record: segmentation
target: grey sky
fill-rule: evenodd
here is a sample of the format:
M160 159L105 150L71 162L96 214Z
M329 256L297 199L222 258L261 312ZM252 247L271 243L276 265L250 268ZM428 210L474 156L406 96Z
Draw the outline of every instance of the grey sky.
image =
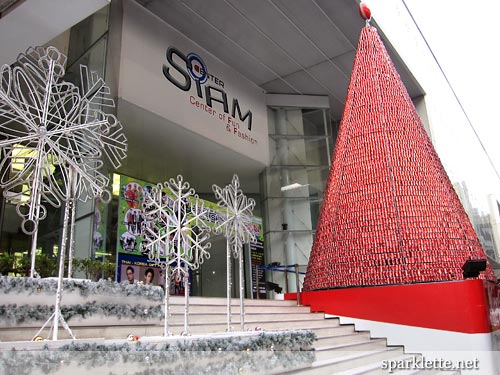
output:
M475 2L467 0L404 0L407 5L453 87L495 165L496 169L500 172L500 119L499 115L500 103L500 75L499 71L500 61L499 43L500 31L497 19L500 15L500 2L496 1L484 2Z

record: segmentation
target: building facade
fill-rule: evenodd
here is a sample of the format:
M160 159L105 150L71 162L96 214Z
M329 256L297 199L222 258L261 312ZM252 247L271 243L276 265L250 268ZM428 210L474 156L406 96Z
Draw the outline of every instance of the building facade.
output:
M359 33L363 25L355 0L302 2L197 1L121 0L87 2L87 8L76 2L51 0L40 10L34 1L18 2L2 11L0 21L2 64L10 64L31 45L54 45L68 56L65 80L76 82L79 78L79 65L84 64L106 79L116 103L115 114L121 122L128 140L128 156L120 170L107 170L114 181L112 202L105 207L98 202L79 203L76 224L76 258L117 262L124 251L120 230L123 220L119 213L124 177L155 185L181 174L205 201L215 202L211 184L226 185L236 173L245 193L256 200L255 216L262 219L263 257L252 264L252 250L245 251L247 294L256 287L254 274L258 265L274 263L277 267L266 269L266 280L277 284L285 291L296 291L297 283L294 264L304 272L309 256L343 107ZM395 0L395 8L400 16L394 21L384 10L374 7L375 20L398 70L457 191L485 250L493 260L499 257L498 206L500 183L489 173L478 175L478 165L488 169L486 155L470 132L453 96L401 5ZM1 271L22 275L31 238L19 230L20 222L13 203L5 196L2 202L0 251L12 265ZM193 294L222 297L225 293L225 240L213 237L212 256L193 276ZM50 209L47 217L41 224L37 247L41 275L48 276L59 249L62 209ZM3 37L20 34L18 38Z

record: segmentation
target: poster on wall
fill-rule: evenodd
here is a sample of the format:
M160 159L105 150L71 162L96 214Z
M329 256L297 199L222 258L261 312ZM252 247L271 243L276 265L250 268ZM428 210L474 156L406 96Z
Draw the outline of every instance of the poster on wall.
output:
M136 284L138 283L148 285L164 286L164 278L163 271L159 267L149 264L147 257L141 257L126 255L119 255L119 272L121 284Z
M141 257L132 255L119 254L118 269L119 281L123 284L136 284L160 286L164 289L165 287L165 277L164 270L153 265L145 255ZM184 295L184 287L182 279L179 275L172 275L170 282L170 295ZM190 269L189 274L189 282L191 285L192 272ZM192 290L190 290L190 294L192 295Z
M94 259L98 258L101 259L106 253L106 227L108 211L108 205L102 202L100 198L96 198L94 204L93 224L92 239L92 252L91 257Z
M143 256L140 250L141 236L141 227L143 220L143 216L141 212L143 194L151 189L153 185L144 181L121 175L120 178L120 187L118 225L118 253L122 254Z
M252 291L253 298L266 299L265 274L263 269L258 268L265 265L264 252L264 240L262 219L255 216L252 220L253 231L257 238L256 243L250 243L250 258L252 274L251 273ZM257 288L259 291L259 296L257 296Z
M155 184L126 176L120 175L120 188L118 210L118 227L117 234L118 238L117 245L117 281L123 283L153 285L165 287L165 279L164 272L161 268L154 265L140 250L141 240L141 230L144 220L141 210L144 196L150 192ZM253 217L251 230L256 234L257 242L251 246L252 278L252 284L255 292L258 279L261 292L261 298L265 298L265 283L264 272L257 267L264 264L263 227L261 218ZM201 200L207 212L206 221L209 227L214 228L225 220L225 209L210 201ZM177 275L173 275L170 282L170 295L184 295L184 288L181 278ZM192 281L192 270L189 270L189 280Z
M118 217L118 239L117 244L118 248L117 271L117 281L126 284L139 284L160 286L165 288L165 278L164 271L149 260L147 256L140 251L142 228L144 220L141 209L144 196L152 191L154 184L126 176L120 175L120 191L118 208L119 212ZM178 276L174 275L171 279L170 284L170 291L171 295L184 295L184 287L182 281ZM190 270L189 275L191 281L192 273Z
M141 236L141 227L143 220L143 216L141 211L143 195L151 189L152 185L144 181L126 176L120 175L120 182L118 210L118 227L117 234L118 238L117 245L117 282L133 284L138 283L156 285L160 285L164 284L164 278L160 268L152 265L148 258L140 252Z
M149 193L153 189L154 184L126 176L120 175L120 185L118 234L119 238L118 253L130 255L143 255L140 250L141 238L141 227L144 221L141 209L144 195ZM212 228L216 226L224 217L224 209L219 207L215 203L204 200L201 200L204 206L207 210L207 223ZM193 201L195 197L188 197L189 201Z

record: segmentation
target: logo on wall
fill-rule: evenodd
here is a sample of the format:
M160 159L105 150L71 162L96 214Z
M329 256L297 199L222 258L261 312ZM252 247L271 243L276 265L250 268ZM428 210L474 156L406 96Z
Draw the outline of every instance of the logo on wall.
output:
M197 55L193 53L187 54L188 63L187 67L192 78L198 81L202 84L206 82L208 77L208 72L205 64L201 58Z
M168 81L184 92L189 92L194 81L197 96L190 95L189 101L192 106L207 113L207 115L217 119L224 123L227 131L240 138L253 144L257 144L257 140L246 131L252 131L252 111L248 110L243 114L238 98L234 97L230 100L227 93L224 89L224 82L218 77L210 73L206 65L201 57L194 53L185 54L176 48L171 46L166 50L166 57L167 63L163 64L162 69L163 74Z

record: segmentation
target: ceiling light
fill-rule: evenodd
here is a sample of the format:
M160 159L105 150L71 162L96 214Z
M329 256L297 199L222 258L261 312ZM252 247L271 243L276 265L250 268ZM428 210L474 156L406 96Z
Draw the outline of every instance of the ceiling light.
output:
M281 187L281 192L282 192L299 188L305 187L309 185L309 184L304 185L297 183L294 183Z

